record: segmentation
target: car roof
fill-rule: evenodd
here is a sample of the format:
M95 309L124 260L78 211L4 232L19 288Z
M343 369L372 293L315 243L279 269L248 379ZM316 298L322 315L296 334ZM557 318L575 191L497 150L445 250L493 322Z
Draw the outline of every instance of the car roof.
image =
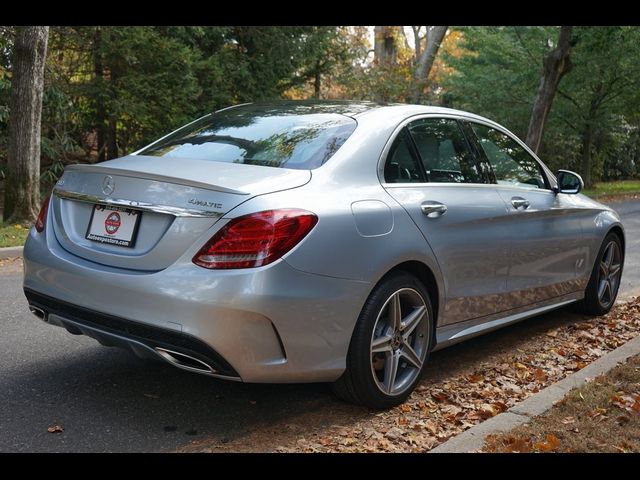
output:
M324 113L334 113L356 118L362 117L369 114L387 109L390 113L410 116L422 114L442 114L464 116L494 123L483 117L472 113L459 110L436 106L394 103L351 100L284 100L280 101L257 102L238 105L228 108L233 109L239 108L253 112L260 113L270 111L287 114Z

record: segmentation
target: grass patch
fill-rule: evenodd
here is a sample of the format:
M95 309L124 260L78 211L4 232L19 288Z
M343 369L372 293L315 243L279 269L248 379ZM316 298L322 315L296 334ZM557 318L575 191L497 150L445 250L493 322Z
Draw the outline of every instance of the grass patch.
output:
M604 182L596 183L595 186L589 189L586 189L581 192L590 197L595 198L606 196L616 196L623 195L640 194L640 180L624 180L626 181Z
M18 224L12 224L12 225L0 223L0 248L5 247L22 246L25 242L31 226L27 226Z
M484 450L491 452L572 452L611 453L640 452L640 354L628 361L580 388L572 390L564 399L545 414L534 419L529 424L523 425L505 434L488 436Z

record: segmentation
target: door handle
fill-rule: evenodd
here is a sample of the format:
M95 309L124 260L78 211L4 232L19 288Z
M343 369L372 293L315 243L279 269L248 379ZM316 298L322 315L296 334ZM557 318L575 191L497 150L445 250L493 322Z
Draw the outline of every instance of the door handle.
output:
M521 197L512 197L511 202L512 206L517 210L525 210L530 206L530 202L527 200Z
M435 218L443 215L446 213L447 209L446 205L438 202L432 201L426 201L421 204L421 209L423 214L424 214L430 218Z

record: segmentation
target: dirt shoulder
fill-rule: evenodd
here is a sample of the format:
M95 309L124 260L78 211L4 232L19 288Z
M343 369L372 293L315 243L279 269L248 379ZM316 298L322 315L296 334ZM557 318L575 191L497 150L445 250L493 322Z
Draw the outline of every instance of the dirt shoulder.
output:
M488 436L483 451L488 452L516 452L520 453L539 452L548 452L617 453L640 452L640 355L636 355L607 373L596 378L591 382L580 388L571 391L564 399L543 415L536 417L533 421L504 434Z

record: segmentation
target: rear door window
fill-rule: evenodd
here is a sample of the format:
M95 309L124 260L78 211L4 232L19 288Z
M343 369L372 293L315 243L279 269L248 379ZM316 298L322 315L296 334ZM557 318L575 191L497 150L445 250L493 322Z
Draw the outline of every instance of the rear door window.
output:
M426 174L428 182L461 183L485 183L484 176L471 151L467 141L456 120L441 118L428 118L414 121L408 125L408 129L420 155Z

